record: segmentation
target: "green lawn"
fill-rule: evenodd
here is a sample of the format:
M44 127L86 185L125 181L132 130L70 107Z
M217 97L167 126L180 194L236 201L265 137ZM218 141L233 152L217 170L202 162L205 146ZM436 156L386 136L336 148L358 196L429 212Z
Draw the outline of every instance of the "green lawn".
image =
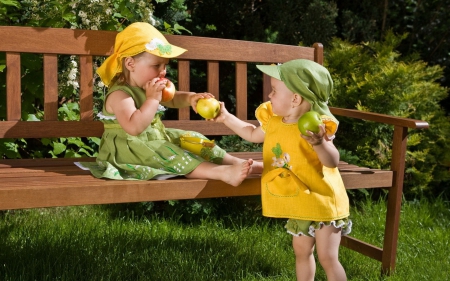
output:
M85 206L14 211L0 213L0 279L5 281L34 280L210 280L295 280L294 259L290 243L291 238L283 229L284 220L274 220L256 216L247 220L242 218L232 219L228 216L218 219L202 219L192 223L185 223L176 217L176 213L169 217L157 216L133 216L133 212L119 212L108 206ZM350 280L447 280L450 275L450 204L441 200L432 203L422 200L403 204L399 237L397 268L391 277L380 277L380 263L342 247L340 258ZM367 201L351 208L354 225L352 236L381 246L384 226L385 203ZM324 273L319 265L315 280L326 280Z

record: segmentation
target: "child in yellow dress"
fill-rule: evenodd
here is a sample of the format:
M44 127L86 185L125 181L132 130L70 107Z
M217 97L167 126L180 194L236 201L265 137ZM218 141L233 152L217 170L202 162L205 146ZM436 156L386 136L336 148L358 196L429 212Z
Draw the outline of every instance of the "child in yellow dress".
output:
M166 76L166 66L171 58L179 56L187 50L169 43L161 33L148 23L137 22L128 26L116 36L114 53L104 61L97 71L104 84L108 87L102 111L99 116L105 127L105 131L102 137L96 163L80 163L97 177L124 180L144 180L182 176L192 178L221 180L233 186L239 185L249 173L262 170L262 163L250 159L244 160L232 156L216 145L208 151L206 159L182 148L180 144L180 138L186 136L207 138L197 132L166 128L160 120L165 107L180 108L192 106L195 112L197 101L202 98L212 98L212 94L177 91L172 100L165 102L161 101L165 82L161 78Z
M263 149L262 197L263 215L268 217L287 218L286 230L294 236L292 242L296 260L296 274L298 280L314 280L316 266L313 253L315 247L317 252L319 261L326 272L328 280L346 280L345 271L338 259L338 254L341 236L349 233L351 229L351 222L348 218L349 214L349 200L337 166L339 162L339 153L332 141L338 126L338 122L328 109L327 102L333 88L333 82L327 69L311 60L298 59L279 65L257 65L258 69L270 76L272 90L269 96L270 101L262 104L256 109L256 117L261 124L257 127L241 120L228 112L222 102L221 113L214 121L222 122L245 140L257 143L264 142ZM300 117L311 110L318 112L322 117L323 122L318 133L307 131L309 135L301 135L297 123Z

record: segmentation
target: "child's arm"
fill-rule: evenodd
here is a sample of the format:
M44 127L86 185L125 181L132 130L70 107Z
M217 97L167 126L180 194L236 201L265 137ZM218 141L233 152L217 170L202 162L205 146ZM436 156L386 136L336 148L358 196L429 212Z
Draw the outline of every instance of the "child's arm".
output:
M264 140L265 134L262 130L260 126L256 127L255 125L243 121L227 111L225 107L223 102L220 102L221 108L219 116L212 120L214 121L223 123L232 130L238 135L242 138L250 142L257 143L262 143Z
M158 108L162 93L162 90L165 85L157 80L156 78L146 83L145 87L147 100L142 105L139 109L137 109L134 101L131 96L124 92L119 90L111 93L106 100L105 106L107 111L115 115L119 124L129 134L135 136L143 132L151 123L154 118Z
M207 93L200 93L190 92L180 91L176 91L174 97L171 101L160 103L163 105L170 108L182 108L191 106L196 113L197 113L196 107L197 103L198 100L202 98L214 98L213 94Z
M332 140L327 137L325 127L324 125L320 125L320 132L316 134L310 132L310 136L301 135L302 137L310 143L317 154L319 159L323 165L330 168L334 168L338 166L340 158L339 152L334 145Z

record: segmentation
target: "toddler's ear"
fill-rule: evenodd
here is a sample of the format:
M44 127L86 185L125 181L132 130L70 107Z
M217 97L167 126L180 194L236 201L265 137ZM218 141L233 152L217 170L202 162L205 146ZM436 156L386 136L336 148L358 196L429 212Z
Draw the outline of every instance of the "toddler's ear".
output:
M130 72L134 71L134 66L135 60L131 57L125 57L124 60L124 64L125 68L129 70Z
M304 100L299 94L295 93L294 94L292 100L293 105L295 106L299 106Z

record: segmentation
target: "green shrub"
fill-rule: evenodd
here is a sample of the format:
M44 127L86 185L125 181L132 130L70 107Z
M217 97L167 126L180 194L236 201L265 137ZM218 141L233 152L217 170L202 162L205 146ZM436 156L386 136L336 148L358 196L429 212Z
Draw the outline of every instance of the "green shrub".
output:
M443 77L443 69L439 66L429 66L424 62L411 57L407 59L395 50L406 35L396 35L389 31L382 42L368 42L355 45L335 38L325 54L325 65L330 71L335 83L335 91L329 103L333 106L361 110L423 120L427 121L430 125L429 130L409 130L408 149L406 157L405 194L413 196L424 195L436 195L442 192L449 182L450 150L450 144L446 141L450 136L450 123L439 103L448 96L448 90L440 85L437 81ZM340 118L341 123L336 144L341 149L352 152L360 164L375 168L387 168L390 164L392 153L391 148L393 128L379 123L351 120Z

